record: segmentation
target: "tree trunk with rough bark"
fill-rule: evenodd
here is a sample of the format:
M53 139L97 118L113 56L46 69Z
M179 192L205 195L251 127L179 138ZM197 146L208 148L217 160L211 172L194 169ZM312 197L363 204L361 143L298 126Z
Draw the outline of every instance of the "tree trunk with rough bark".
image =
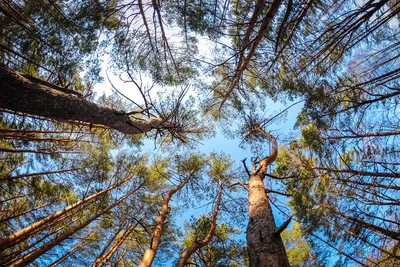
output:
M91 125L102 125L116 130L126 134L139 134L148 132L153 129L158 128L169 127L168 123L159 118L154 117L144 121L132 118L131 114L98 105L75 95L72 90L62 88L38 79L29 78L0 64L0 108L8 109L13 111L42 116L64 122L75 123L87 123Z
M265 191L264 182L268 166L275 161L278 152L277 149L277 143L275 138L258 127L253 130L259 133L270 140L272 143L272 151L270 156L265 158L259 162L260 166L258 169L254 168L249 178L248 197L249 219L246 236L248 249L250 266L253 267L261 267L265 266L272 267L290 267L286 254L284 245L280 235L281 229L276 227L270 204Z

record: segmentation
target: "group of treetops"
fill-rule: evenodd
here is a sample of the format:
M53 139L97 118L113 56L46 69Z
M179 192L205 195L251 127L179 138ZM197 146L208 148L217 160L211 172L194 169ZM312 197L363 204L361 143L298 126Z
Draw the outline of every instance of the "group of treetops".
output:
M395 0L298 0L245 1L241 0L151 0L81 0L1 0L0 6L0 266L252 266L400 266L400 141L400 2ZM249 155L226 155L223 150L205 154L200 151L216 133L224 138L239 140L241 147L248 148ZM300 108L293 131L284 131L282 125L295 120L286 116L294 108ZM151 153L143 153L145 146L155 148ZM97 88L111 89L100 95Z

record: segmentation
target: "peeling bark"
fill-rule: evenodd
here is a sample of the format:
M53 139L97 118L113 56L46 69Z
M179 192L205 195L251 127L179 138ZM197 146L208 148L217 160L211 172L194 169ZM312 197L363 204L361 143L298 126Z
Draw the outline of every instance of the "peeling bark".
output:
M0 65L0 108L3 108L18 112L42 116L60 121L79 124L86 123L93 125L102 125L116 130L126 134L139 134L148 132L153 129L171 126L162 119L154 117L144 121L138 120L132 117L131 114L115 110L108 107L101 106L81 98L72 95L60 90L55 87L50 87L33 79L29 79L1 64Z

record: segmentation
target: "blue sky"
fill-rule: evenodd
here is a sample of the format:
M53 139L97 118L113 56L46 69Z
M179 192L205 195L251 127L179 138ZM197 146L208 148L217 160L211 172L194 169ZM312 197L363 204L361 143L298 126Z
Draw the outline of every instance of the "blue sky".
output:
M197 151L208 154L212 152L229 154L235 163L235 167L239 167L243 171L242 159L247 158L247 163L250 169L250 159L252 155L250 148L243 148L239 147L240 142L240 138L232 139L226 137L217 125L215 137L203 140L196 148ZM302 102L288 109L286 120L278 124L271 125L267 130L273 132L277 139L280 145L288 142L288 136L293 135L293 128L298 114L302 107ZM105 68L103 68L103 78L108 76L115 87L126 96L136 101L141 98L140 93L132 87L132 83L123 83L120 79ZM198 208L188 210L179 216L180 220L175 223L183 228L184 222L192 216L197 218L202 214L212 212L213 207L204 203L199 203ZM104 82L95 86L95 92L99 95L104 94L111 94L116 93L109 82L107 77ZM267 106L268 108L267 115L271 115L275 114L291 104L291 103L281 104L268 99ZM160 154L161 152L159 147L155 147L153 140L145 140L145 144L142 148L142 153L148 153L149 155ZM272 205L276 222L278 226L287 219ZM151 86L151 79L142 76L144 85ZM278 202L284 205L287 199L284 197L278 197ZM167 263L163 263L163 266L174 266L173 261ZM241 189L242 192L246 198L248 194ZM266 186L271 184L266 178ZM165 91L162 87L157 89L161 91ZM245 239L245 234L243 233L241 238ZM276 190L276 182L274 187ZM246 183L248 181L242 181Z

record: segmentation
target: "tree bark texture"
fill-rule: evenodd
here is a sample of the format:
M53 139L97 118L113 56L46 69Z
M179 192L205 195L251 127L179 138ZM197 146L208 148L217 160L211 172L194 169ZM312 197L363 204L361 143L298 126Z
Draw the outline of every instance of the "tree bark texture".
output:
M139 223L145 216L148 211L148 210L144 212L140 218L137 217L130 222L127 226L125 230L120 238L116 240L116 237L120 234L123 229L122 227L119 231L116 232L116 234L107 243L103 250L92 265L92 267L100 267L105 265L112 257L115 253L121 246L129 236L136 228ZM114 245L109 248L110 244L115 241ZM142 210L142 207L141 209L135 214L139 214ZM133 225L134 220L135 221L137 222ZM113 265L116 266L118 265Z
M268 165L275 161L278 152L276 139L272 136L265 132L259 128L254 129L254 130L270 140L272 143L272 151L270 156L263 159L260 163L260 169L254 169L249 179L248 196L249 221L246 235L249 257L250 267L262 267L266 266L271 267L290 267L286 254L284 245L279 232L276 227L271 207L265 191L264 182Z
M155 128L168 127L168 123L164 122L161 118L154 117L144 121L139 120L132 118L130 114L102 106L57 89L57 86L47 86L46 83L39 82L41 79L29 79L1 64L0 65L0 108L8 109L13 111L37 115L65 122L74 123L88 123L94 125L102 125L116 130L126 134L139 134L147 132Z
M250 264L251 267L265 267L263 266L280 267L289 266L289 264L281 237L277 230L269 201L266 195L263 181L264 177L261 173L256 175L251 175L249 182L249 194L248 198L249 208L249 221L247 229L247 242Z

